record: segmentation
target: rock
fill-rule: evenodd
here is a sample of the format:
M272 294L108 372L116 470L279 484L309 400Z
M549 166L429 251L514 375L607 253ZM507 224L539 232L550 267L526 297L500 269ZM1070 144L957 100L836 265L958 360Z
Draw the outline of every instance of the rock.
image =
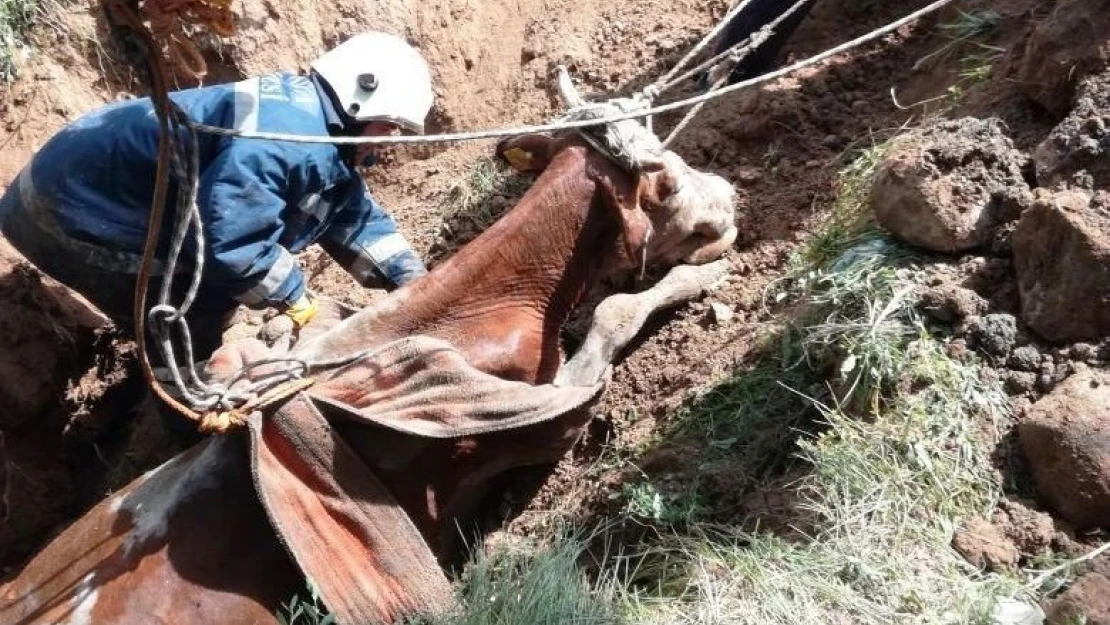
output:
M1033 205L1023 214L1013 238L1014 262L1020 296L1022 320L1036 333L1049 341L1064 342L1087 340L1096 341L1110 334L1110 192L1099 192L1093 195L1079 190L1067 190L1054 193L1038 188Z
M740 166L735 170L734 174L738 181L747 184L752 184L758 182L763 178L763 171L757 167L749 166Z
M994 611L993 625L1043 625L1045 617L1044 611L1037 605L1028 603L1015 599L1009 599L1000 600Z
M1065 519L1080 529L1096 527L1110 527L1110 376L1084 368L1070 377L1053 392L1034 404L1018 428L1019 439L1040 496Z
M976 348L990 355L1001 358L1008 356L1016 343L1017 331L1016 320L1012 315L1000 313L987 315L973 322L969 329L969 337Z
M1029 394L1036 388L1038 377L1035 373L1023 371L1012 371L1003 375L1004 386L1007 393L1017 396Z
M966 523L964 527L957 531L953 540L953 548L977 568L996 571L1012 568L1019 562L1020 554L1017 549L998 528L981 518L973 518Z
M1059 0L1035 28L1028 41L1018 73L1018 80L1027 96L1053 113L1063 116L1071 103L1077 82L1087 74L1105 67L1110 57L1110 13L1105 0Z
M1088 79L1081 84L1074 109L1032 153L1038 183L1042 186L1057 186L1068 183L1091 188L1110 188L1110 71L1106 71Z
M712 302L709 306L710 315L712 320L718 324L726 324L734 318L735 314L733 310L727 305L717 302Z
M947 344L945 350L947 355L954 360L963 360L968 356L969 352L967 345L966 340L962 338L956 338Z
M1022 554L1031 555L1045 554L1053 549L1058 532L1053 519L1049 514L1032 509L1019 501L1004 499L1000 503L992 519L996 527L1000 527L1006 536Z
M1072 625L1076 623L1084 623L1088 625L1110 625L1110 579L1098 573L1090 573L1081 577L1066 591L1048 605L1047 616L1049 625Z
M972 290L949 284L943 284L929 289L922 292L919 298L921 308L930 316L939 321L947 323L957 322L969 317L979 316L986 312L988 306L988 302Z
M878 168L870 198L878 222L896 237L912 245L938 252L951 253L972 249L991 242L996 229L1001 225L1017 218L1029 201L1029 188L1022 173L1029 157L1014 148L1009 138L1004 135L1000 120L965 118L956 121L941 122L922 131L909 133L895 140Z
M1091 344L1081 342L1072 346L1068 353L1069 358L1076 361L1083 362L1095 361L1098 357L1098 350Z
M1035 372L1039 369L1042 358L1040 352L1033 346L1027 345L1016 348L1012 353L1006 365L1012 369L1025 372Z

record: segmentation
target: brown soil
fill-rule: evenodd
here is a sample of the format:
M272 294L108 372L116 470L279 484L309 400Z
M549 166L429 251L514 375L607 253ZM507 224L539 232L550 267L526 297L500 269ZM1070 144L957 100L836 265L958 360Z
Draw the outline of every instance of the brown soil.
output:
M1049 625L1065 625L1080 622L1090 625L1110 625L1110 579L1098 573L1090 573L1083 576L1065 593L1052 603L1047 613Z
M649 456L644 469L653 476L672 475L680 491L685 477L699 475L698 450L655 441L678 406L757 360L760 337L775 321L762 305L763 289L783 274L789 254L822 223L834 198L837 172L849 151L884 140L939 108L948 87L958 80L959 54L943 55L914 71L913 64L949 42L934 26L983 3L961 1L940 14L899 30L881 41L707 108L672 146L694 166L724 175L737 186L740 239L728 255L736 271L711 298L717 309L735 313L726 321L702 302L660 315L616 371L585 441L551 473L513 475L496 514L514 512L513 531L530 532L560 517L589 515L610 506L628 475L606 465L607 454ZM214 82L282 68L302 69L320 49L369 26L397 29L422 47L436 71L438 96L432 129L470 129L544 120L557 113L551 78L556 64L567 64L586 94L628 93L647 84L679 58L726 9L727 2L560 0L477 3L461 0L369 2L339 1L248 0L240 4L240 32L209 53ZM64 341L48 325L63 317L56 288L49 299L0 297L0 308L18 301L26 312L13 335L32 354L15 361L0 357L0 384L18 381L20 393L0 392L0 402L20 397L21 426L2 424L6 497L0 522L24 524L21 529L0 533L0 576L40 544L57 524L78 513L99 495L162 459L176 447L157 414L137 409L140 393L127 345L91 328ZM141 88L112 57L97 10L81 3L62 9L34 36L39 53L0 100L0 184L7 184L42 141L77 114ZM478 157L490 155L489 143L396 150L367 175L377 198L394 214L419 253L435 258L445 253L442 205ZM1008 50L991 80L968 93L962 113L1000 116L1019 149L1030 150L1058 123L1025 100L1013 83L1033 21L1047 13L1046 4L1035 0L1000 0L988 4L1003 17L989 44ZM927 2L923 0L892 3L827 0L817 3L781 56L798 59L871 30ZM791 474L781 475L773 488L751 491L751 481L720 466L712 475L708 514L717 518L784 519L792 514ZM316 248L302 259L316 289L357 306L381 294L360 289ZM992 262L979 260L962 276L992 309L1014 310L1013 284L991 278ZM20 285L37 284L34 272L8 259L0 267ZM965 296L959 315L984 313L981 301ZM662 134L678 119L666 115L656 121ZM632 280L606 288L640 289Z

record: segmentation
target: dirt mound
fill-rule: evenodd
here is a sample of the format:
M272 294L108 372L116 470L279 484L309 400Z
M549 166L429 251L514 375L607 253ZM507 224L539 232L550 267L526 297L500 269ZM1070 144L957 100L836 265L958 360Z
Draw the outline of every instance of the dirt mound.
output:
M973 249L988 242L999 225L1016 218L1027 201L1028 188L1022 175L1028 158L1015 149L1003 132L1000 120L963 119L931 126L922 131L908 133L894 141L878 170L870 198L877 220L896 237L910 244L930 250L947 253Z
M983 519L971 519L954 537L953 548L966 558L969 562L978 568L992 570L1003 570L1013 567L1018 563L1020 555L1017 549L1006 537L1000 529Z
M1038 189L1033 206L1024 213L1013 236L1013 255L1021 297L1022 319L1037 333L1050 341L1063 342L1100 339L1110 335L1110 309L1105 305L1110 299L1110 192L1099 192L1093 196L1085 191L1070 190L1053 193Z
M1045 108L1059 115L1065 114L1072 102L1075 86L1086 74L1102 69L1110 59L1110 4L1103 0L1064 0L1057 3L1033 31L1025 50L1018 78L1028 96Z
M1047 611L1048 625L1070 625L1076 623L1084 623L1088 625L1110 625L1110 579L1098 573L1090 573L1081 577L1064 593L1051 603Z
M1033 154L1038 182L1043 186L1053 186L1070 184L1089 189L1110 187L1110 70L1089 78L1081 84L1075 106L1071 112L1036 149Z
M1082 372L1071 377L1052 393L1035 404L1019 427L1020 440L1041 496L1066 519L1080 528L1110 527L1110 377L1096 372Z
M97 312L58 284L42 276L0 238L0 494L0 569L12 559L24 555L31 539L35 539L71 514L73 483L64 462L61 433L75 404L66 399L73 379L79 378L95 358L92 346L95 334L104 322Z
M13 429L27 424L61 401L66 380L83 367L82 349L91 342L94 331L105 322L98 313L59 284L44 277L12 249L8 243L0 239L0 429Z

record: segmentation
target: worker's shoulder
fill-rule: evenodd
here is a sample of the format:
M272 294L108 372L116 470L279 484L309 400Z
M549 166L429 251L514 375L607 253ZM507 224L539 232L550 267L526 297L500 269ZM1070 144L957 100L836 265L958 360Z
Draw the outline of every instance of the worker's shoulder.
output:
M246 132L266 132L316 136L328 135L327 120L315 86L309 78L286 72L275 72L227 85L232 94L232 116L226 122L235 129ZM254 152L268 152L277 158L306 163L314 162L319 166L330 169L331 162L339 159L336 147L326 143L298 143L277 141L235 140L237 144Z
M237 106L243 100L242 104L249 107L252 99L257 110L259 130L275 132L294 132L326 134L326 118L317 88L309 78L287 72L277 72L257 77L236 85L237 94L247 93L249 97L237 99Z

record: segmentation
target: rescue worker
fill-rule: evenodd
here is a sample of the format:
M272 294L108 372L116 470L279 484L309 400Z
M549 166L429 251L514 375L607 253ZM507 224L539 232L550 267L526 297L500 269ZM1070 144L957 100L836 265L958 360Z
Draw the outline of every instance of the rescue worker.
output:
M356 167L374 162L373 146L336 146L222 137L200 133L198 205L205 238L205 263L198 300L189 316L198 360L206 357L219 346L222 330L239 304L252 308L276 307L282 313L268 323L267 334L298 329L311 319L318 305L294 256L316 241L363 286L393 289L426 274L426 268L389 216L370 195ZM0 200L0 232L38 268L86 297L121 327L133 332L132 299L145 239L155 177L159 127L149 98L114 103L87 114L60 131L41 148ZM174 92L169 97L195 122L247 131L266 131L305 135L380 136L398 132L421 133L433 100L430 70L419 52L400 38L378 31L351 38L314 61L307 77L281 71L240 82ZM164 261L173 227L178 183L172 176L157 259ZM188 284L195 252L190 236L180 260L182 273L172 283L179 293ZM157 263L147 299L154 303L164 273L162 262Z

